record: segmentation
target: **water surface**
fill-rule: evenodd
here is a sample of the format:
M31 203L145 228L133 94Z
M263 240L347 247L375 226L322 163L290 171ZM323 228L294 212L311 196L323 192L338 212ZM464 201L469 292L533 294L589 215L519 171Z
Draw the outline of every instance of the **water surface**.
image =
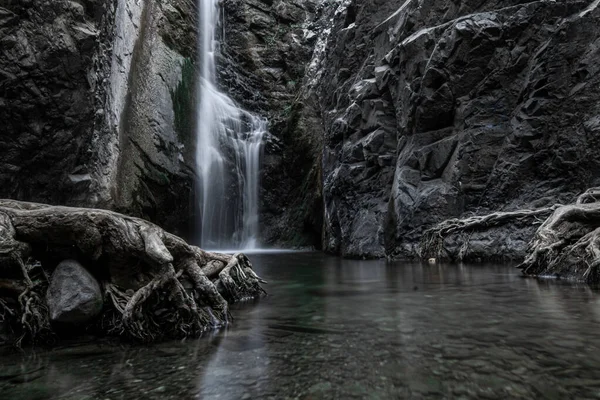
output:
M234 307L235 322L230 328L198 339L150 346L133 346L100 341L66 345L50 351L2 356L0 363L0 399L269 399L350 399L439 398L474 399L539 398L543 399L600 398L600 297L590 287L521 278L513 266L435 265L343 260L315 253L287 253L250 256L259 274L269 281L268 298Z

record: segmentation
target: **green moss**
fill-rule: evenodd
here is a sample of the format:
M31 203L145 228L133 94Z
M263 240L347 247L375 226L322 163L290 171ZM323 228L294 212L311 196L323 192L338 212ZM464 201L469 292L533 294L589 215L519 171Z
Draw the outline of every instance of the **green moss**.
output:
M181 79L175 90L171 90L171 95L175 117L175 129L181 141L185 144L190 144L194 134L195 122L196 84L196 68L191 58L185 58L182 67Z
M282 24L281 23L277 23L277 25L273 31L272 35L265 38L265 43L270 47L275 45L277 41L281 40L290 30L290 27Z
M167 186L171 184L169 177L164 173L159 171L157 174L158 174L159 180L163 185Z

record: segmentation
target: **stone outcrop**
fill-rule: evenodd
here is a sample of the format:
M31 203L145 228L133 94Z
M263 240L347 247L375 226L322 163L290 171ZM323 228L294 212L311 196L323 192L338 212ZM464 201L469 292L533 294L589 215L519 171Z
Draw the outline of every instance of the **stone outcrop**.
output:
M111 150L96 157L105 177L111 177L104 188L102 177L97 178L99 194L108 194L108 199L100 199L114 209L151 220L184 237L191 237L195 211L194 202L195 162L195 92L196 22L194 0L174 0L166 2L119 2L116 18L117 24L111 64L110 80L111 84L107 104L108 131L98 136L99 148Z
M0 140L0 196L59 204L111 208L150 219L187 237L193 220L194 146L194 60L196 56L196 9L194 0L172 0L163 2L115 1L22 0L0 2L0 114L3 124Z
M101 96L102 76L97 75L96 65L101 55L100 43L109 41L107 33L112 22L109 2L42 1L0 1L0 119L2 123L0 130L0 197L42 200L58 203L69 203L86 192L90 184L90 173L84 166L89 159L88 148L93 133L96 111L100 108L95 93Z
M72 260L67 260L60 263L56 268L52 274L46 297L50 319L51 321L56 322L73 324L87 322L96 316L102 311L103 303L103 296L99 284L93 276L80 264L76 261Z
M600 158L597 151L599 127L598 62L600 55L600 9L597 1L503 1L372 0L344 2L336 12L315 79L309 90L316 106L309 115L322 122L301 133L307 142L323 137L322 169L324 206L323 247L328 251L350 257L415 257L423 230L444 219L499 210L508 211L523 208L537 208L571 200L576 194L597 183ZM493 232L474 234L476 257L487 258L498 256L522 257L535 228L515 224ZM447 244L449 253L459 252L460 240Z

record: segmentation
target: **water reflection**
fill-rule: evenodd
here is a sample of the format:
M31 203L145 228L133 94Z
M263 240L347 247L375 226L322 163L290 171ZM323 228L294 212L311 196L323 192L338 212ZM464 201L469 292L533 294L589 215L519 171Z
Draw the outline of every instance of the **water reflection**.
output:
M600 298L596 290L588 286L521 278L512 266L489 265L481 266L388 263L384 261L349 261L317 254L256 255L252 257L259 274L268 279L270 296L260 301L236 306L234 325L229 329L198 340L168 343L150 347L135 347L96 342L70 346L35 355L2 355L0 373L0 398L76 399L181 398L223 399L288 398L596 398L600 391L600 339L596 333L600 325Z

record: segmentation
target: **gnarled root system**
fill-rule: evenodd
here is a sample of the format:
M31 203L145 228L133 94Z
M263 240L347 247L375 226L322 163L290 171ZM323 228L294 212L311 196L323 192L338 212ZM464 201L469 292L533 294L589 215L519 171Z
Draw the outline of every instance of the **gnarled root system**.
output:
M530 245L529 254L519 267L525 275L538 276L550 276L594 283L600 282L600 275L598 269L600 262L600 204L592 193L597 193L598 189L591 189L580 197L575 204L560 207L539 227Z
M265 282L256 275L247 257L242 254L229 255L208 252L188 244L182 239L163 230L150 222L105 210L54 206L0 199L0 322L8 323L23 338L35 339L51 331L45 297L49 277L58 259L73 258L80 260L102 284L104 292L104 310L91 328L144 341L152 341L167 337L181 337L198 335L205 330L225 325L230 321L229 303L259 296L265 292L259 285Z
M444 238L453 233L468 233L477 230L484 230L510 222L527 220L531 223L541 223L529 245L526 259L518 266L525 275L555 277L592 283L600 283L600 201L600 188L591 188L577 198L574 204L560 205L534 210L521 210L510 212L498 212L487 215L444 221L425 232L421 245L421 256L426 257L439 257L442 252ZM462 246L468 249L468 239Z

